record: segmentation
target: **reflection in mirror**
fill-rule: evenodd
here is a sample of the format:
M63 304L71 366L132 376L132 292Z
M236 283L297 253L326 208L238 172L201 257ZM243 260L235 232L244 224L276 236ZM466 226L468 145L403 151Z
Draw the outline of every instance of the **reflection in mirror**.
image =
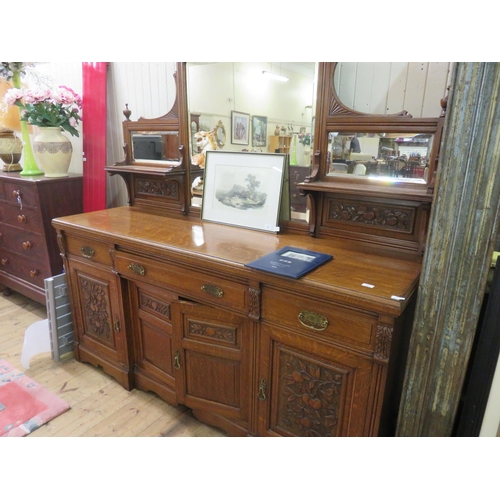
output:
M433 135L427 134L405 133L372 133L330 132L328 138L328 176L342 175L346 176L355 175L387 181L403 180L407 182L420 184L426 182L433 139Z
M155 132L140 131L132 133L132 151L134 160L139 161L150 160L155 162L162 161L179 161L179 143L178 132L155 131Z
M214 133L215 148L227 151L249 151L267 153L284 153L288 155L290 165L285 187L283 208L281 212L283 220L308 221L308 209L306 199L300 195L296 186L310 174L310 153L312 149L313 113L316 63L221 62L217 63L187 63L187 92L191 131L190 157L192 161L192 204L201 206L202 196L203 170L193 176L193 169L203 167L199 156L206 144L202 144L195 135L201 131ZM232 131L232 115L233 111L248 116L248 144L233 144L229 134L226 140L226 131ZM289 78L286 82L266 78L262 71L268 71Z

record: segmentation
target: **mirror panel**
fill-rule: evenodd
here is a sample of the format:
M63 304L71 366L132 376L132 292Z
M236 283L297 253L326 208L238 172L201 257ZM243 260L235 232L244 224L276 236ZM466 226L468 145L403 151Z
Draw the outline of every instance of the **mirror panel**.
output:
M157 131L158 132L146 131L136 131L131 133L133 159L137 161L149 160L158 163L179 160L179 136L178 132Z
M204 168L201 156L205 147L233 151L247 151L267 153L284 153L289 155L289 165L284 192L284 201L280 216L283 221L308 222L309 211L306 198L300 195L297 185L310 175L312 141L314 129L313 114L315 99L315 79L316 63L221 62L217 63L186 63L188 108L190 120L190 149L192 184L192 206L202 206L203 169L196 178L192 175L195 168ZM233 141L233 126L237 115L247 128L244 140ZM264 71L271 72L289 78L286 82L265 78ZM211 134L214 141L202 140L201 133Z
M433 141L433 135L429 134L407 133L330 132L328 135L327 176L350 176L354 175L385 182L407 182L415 184L425 184L427 178Z

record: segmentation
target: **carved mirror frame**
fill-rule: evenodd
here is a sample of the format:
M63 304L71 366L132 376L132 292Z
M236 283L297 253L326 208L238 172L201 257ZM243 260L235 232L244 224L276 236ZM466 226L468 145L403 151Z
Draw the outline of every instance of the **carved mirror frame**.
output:
M176 62L176 71L173 75L176 87L175 100L169 112L162 116L155 118L148 118L140 117L136 122L129 119L131 111L127 108L124 112L126 118L123 124L124 151L125 159L104 169L112 175L118 174L123 178L126 184L129 198L129 204L158 209L162 211L187 214L189 210L190 199L189 152L189 121L187 113L186 77L185 64ZM151 134L177 134L178 140L178 160L147 160L134 158L133 137L134 133Z
M318 80L314 151L311 175L299 186L303 195L308 196L311 209L309 232L314 237L339 237L373 243L412 253L423 253L425 244L445 115L446 98L441 99L442 113L437 117L414 118L405 111L389 115L368 114L351 109L341 102L334 85L336 62L324 62L318 64ZM330 134L339 132L357 133L410 133L432 135L433 139L429 157L429 169L426 181L418 184L398 181L388 183L366 176L344 175L328 175L328 142Z
M443 110L439 117L414 117L404 110L394 114L372 114L355 111L342 103L335 88L334 77L337 62L319 63L318 72L318 95L316 113L315 146L312 173L306 182L347 183L361 184L379 189L380 185L376 180L357 177L349 178L332 177L328 175L327 157L328 141L329 134L337 132L366 133L410 133L432 135L433 139L429 159L429 170L426 184L417 185L398 182L391 186L391 191L398 191L406 188L419 189L428 193L433 192L440 145L446 107L446 100L442 98L441 105Z

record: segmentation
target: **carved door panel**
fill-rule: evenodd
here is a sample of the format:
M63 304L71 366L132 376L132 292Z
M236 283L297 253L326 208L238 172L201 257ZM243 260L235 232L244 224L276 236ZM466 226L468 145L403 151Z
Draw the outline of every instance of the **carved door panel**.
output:
M111 272L74 260L69 260L69 266L72 294L73 315L76 326L75 331L75 357L80 361L87 361L102 367L105 371L116 378L125 388L130 389L132 385L131 381L129 352L127 341L124 316L122 306L122 295L120 278Z
M171 303L177 299L177 295L164 289L140 282L129 282L130 302L133 330L134 358L134 372L135 386L140 389L153 391L172 404L176 404L175 387L175 371L173 367L173 343L172 332Z
M254 323L242 316L195 303L180 302L172 304L175 342L174 368L177 372L176 379L177 394L180 402L196 410L206 410L237 421L241 424L249 421L249 410L251 375L251 359L253 352L253 339Z
M280 328L262 325L261 332L260 361L258 376L258 434L262 436L300 436L304 437L321 436L365 436L370 432L371 411L374 401L371 378L373 362L369 359L334 347Z

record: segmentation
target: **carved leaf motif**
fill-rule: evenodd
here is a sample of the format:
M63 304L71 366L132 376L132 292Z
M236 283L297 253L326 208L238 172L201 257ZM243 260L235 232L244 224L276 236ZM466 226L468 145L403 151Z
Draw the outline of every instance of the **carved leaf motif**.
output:
M339 373L313 362L303 360L292 354L281 351L280 356L280 388L278 414L278 425L286 429L294 435L301 436L329 436L336 435L336 428L338 424L341 388L344 380L343 374Z
M386 361L389 357L390 352L390 348L392 340L393 328L389 326L385 325L378 325L377 330L375 346L375 357Z

